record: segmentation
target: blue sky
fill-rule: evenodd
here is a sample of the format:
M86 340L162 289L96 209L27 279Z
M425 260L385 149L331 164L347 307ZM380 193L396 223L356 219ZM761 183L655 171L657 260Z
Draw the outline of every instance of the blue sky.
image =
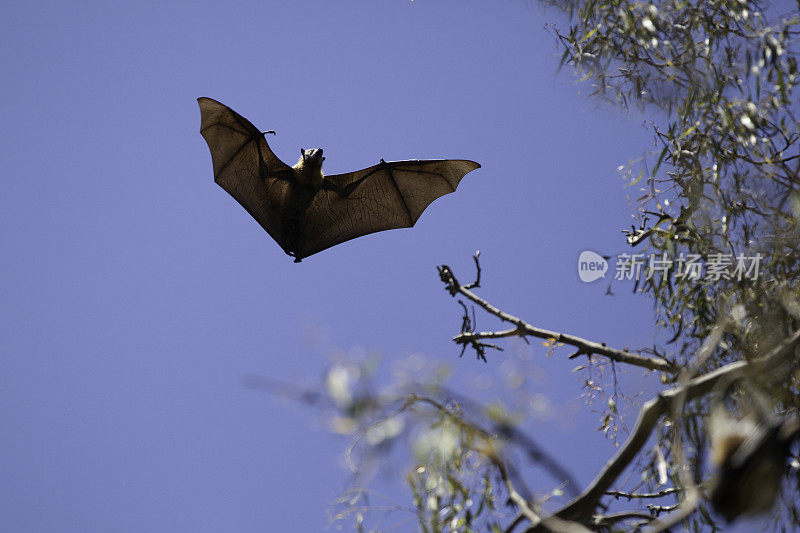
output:
M5 3L0 9L3 85L0 102L4 188L0 201L0 513L9 531L319 531L326 525L325 509L347 483L340 456L349 441L323 432L316 414L241 386L243 375L258 374L306 386L318 384L333 345L354 353L373 349L389 362L417 353L455 366L455 383L468 392L476 375L496 373L507 352L492 353L486 366L459 354L450 340L460 325L458 306L442 289L434 266L448 262L464 280L472 275L472 252L482 250L485 298L536 325L630 348L653 344L651 305L622 285L611 298L603 283L581 284L574 266L582 249L614 254L625 249L621 229L631 224L630 206L615 167L641 154L651 141L641 116L627 116L586 99L569 71L557 72L558 51L543 24L555 16L525 2L397 2L163 2ZM269 141L278 156L293 164L301 147L324 147L328 174L366 167L382 158L467 158L483 165L463 180L457 193L436 200L413 229L379 233L336 246L296 265L214 181L208 149L199 133L198 96L220 99L263 129L278 131ZM544 359L544 349L534 342L543 393L551 397L555 416L530 432L571 465L578 478L586 482L614 449L595 430L600 422L577 401L582 385L564 356ZM629 376L632 392L641 385L635 370Z

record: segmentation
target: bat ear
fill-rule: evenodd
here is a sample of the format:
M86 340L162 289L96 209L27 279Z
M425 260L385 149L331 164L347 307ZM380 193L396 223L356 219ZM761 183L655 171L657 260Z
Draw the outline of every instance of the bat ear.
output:
M300 150L302 156L304 157L305 155L305 151L302 147Z

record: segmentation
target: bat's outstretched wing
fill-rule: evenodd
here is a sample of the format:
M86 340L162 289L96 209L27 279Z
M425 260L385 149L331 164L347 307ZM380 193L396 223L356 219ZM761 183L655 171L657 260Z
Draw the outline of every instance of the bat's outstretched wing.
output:
M478 163L466 160L409 160L405 161L386 162L355 172L325 177L325 184L310 203L306 212L303 235L295 255L300 259L346 241L375 232L397 228L412 227L425 209L436 199L443 195L454 192L460 181L467 173L481 167Z
M201 112L201 133L209 146L213 163L215 181L247 210L287 253L294 252L291 233L285 226L285 200L290 192L293 173L291 168L275 156L268 145L262 133L249 121L228 107L210 98L200 97L198 101Z

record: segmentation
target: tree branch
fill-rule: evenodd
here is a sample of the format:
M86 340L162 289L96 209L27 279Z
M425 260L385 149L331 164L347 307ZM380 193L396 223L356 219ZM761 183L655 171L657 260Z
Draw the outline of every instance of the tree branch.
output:
M481 354L486 346L481 340L517 336L523 338L528 336L552 340L575 347L577 351L572 357L580 355L601 355L614 361L644 368L651 370L673 373L679 368L674 364L664 359L644 356L627 351L608 347L605 343L594 342L572 335L548 330L532 326L521 319L502 311L475 294L466 286L460 285L449 266L442 265L437 268L441 279L445 283L447 291L453 296L460 294L491 314L503 321L513 324L515 328L497 332L481 332L465 331L453 338L454 342L463 346L472 345Z
M678 489L674 488L668 488L658 492L652 493L631 493L620 491L612 490L605 493L607 495L613 496L618 499L621 498L625 498L629 500L633 499L637 499L660 498L678 492Z
M672 403L682 396L687 401L697 398L709 393L720 380L728 378L747 369L757 373L773 369L791 354L800 341L799 329L772 349L764 357L751 361L740 361L726 365L705 375L692 379L685 384L661 393L644 404L641 409L635 426L629 438L616 454L603 468L596 478L580 495L554 514L560 518L587 523L597 506L601 497L605 495L611 485L636 456L647 441L659 418L670 410ZM531 527L527 531L536 531L535 527Z

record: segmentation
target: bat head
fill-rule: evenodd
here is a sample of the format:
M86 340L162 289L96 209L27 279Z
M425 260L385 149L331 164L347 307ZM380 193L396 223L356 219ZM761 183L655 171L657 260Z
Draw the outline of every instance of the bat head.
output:
M306 150L301 148L301 153L303 166L312 166L321 167L323 162L325 159L323 156L323 150L320 148L315 148Z

